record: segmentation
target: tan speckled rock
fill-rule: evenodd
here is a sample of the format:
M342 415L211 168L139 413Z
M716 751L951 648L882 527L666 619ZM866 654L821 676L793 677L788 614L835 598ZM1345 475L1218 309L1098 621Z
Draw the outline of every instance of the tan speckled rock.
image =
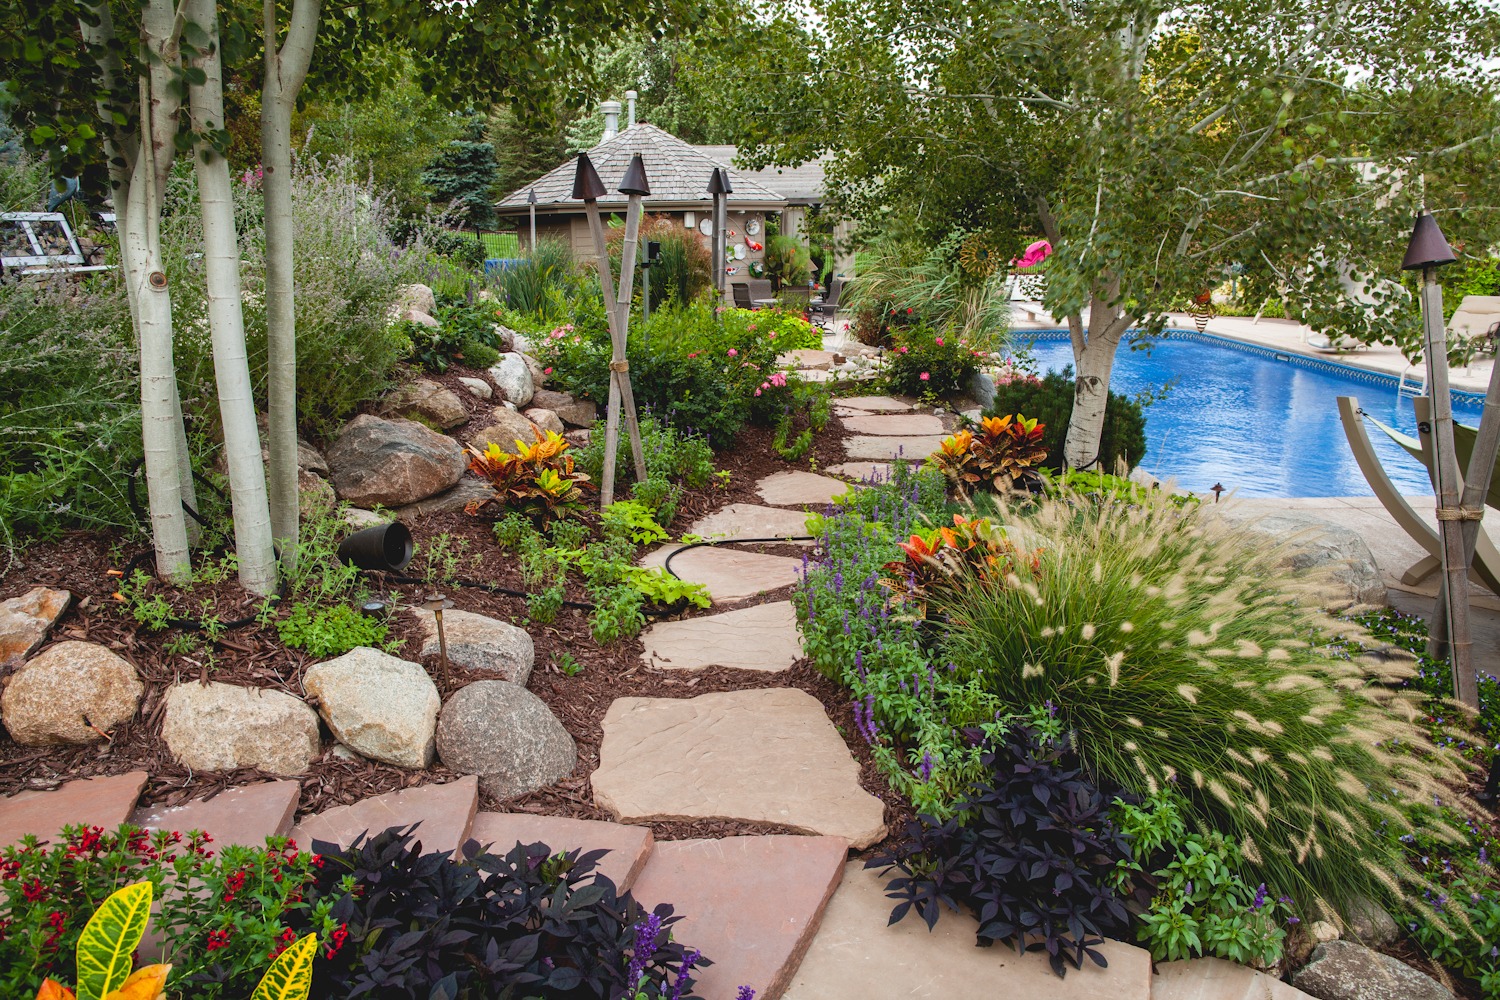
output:
M858 850L881 840L886 832L883 804L859 785L859 766L818 700L801 690L776 688L713 693L690 699L620 698L613 703L605 716L599 766L591 777L596 803L624 823L717 818L778 824L806 833L842 837Z
M318 716L306 703L285 692L216 683L202 684L195 681L174 685L167 693L162 736L177 761L198 771L224 771L253 766L274 775L302 774L321 751Z
M29 657L43 642L52 626L72 601L69 591L38 586L18 597L0 602L0 664L13 657Z
M306 672L303 683L306 693L319 701L319 712L337 738L363 756L402 767L423 768L432 762L435 748L434 735L441 702L436 686L422 666L367 647L358 647L345 654L314 666Z
M91 743L105 738L94 727L105 732L134 717L145 689L133 665L101 645L80 641L56 643L32 659L11 677L0 700L5 727L17 743L30 746Z

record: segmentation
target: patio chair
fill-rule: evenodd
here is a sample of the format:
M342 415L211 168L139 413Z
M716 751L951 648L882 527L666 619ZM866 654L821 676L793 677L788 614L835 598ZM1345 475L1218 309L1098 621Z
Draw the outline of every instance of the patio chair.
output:
M742 282L731 283L731 289L734 306L739 309L750 310L754 308L751 299L749 286Z
M836 325L836 316L843 283L843 279L833 278L829 283L827 291L822 299L812 301L809 306L809 315L813 322L821 326L832 328Z
M1338 402L1345 433L1358 465L1378 498L1400 527L1429 553L1401 573L1400 581L1408 586L1415 585L1440 571L1442 545L1439 533L1415 512L1386 473L1364 427L1363 419L1369 421L1421 462L1432 477L1433 469L1430 435L1424 433L1418 438L1412 438L1378 421L1361 410L1356 397L1340 396ZM1496 594L1500 594L1500 552L1481 523L1470 576ZM1477 434L1477 429L1454 423L1455 448L1461 469L1466 475ZM1424 396L1413 399L1419 426L1430 425L1431 410L1430 399ZM1500 476L1495 476L1485 500L1485 506L1500 510Z
M762 304L775 298L771 280L750 278L748 282L748 288L751 300L755 308L760 308Z
M1457 350L1466 363L1471 361L1475 355L1483 353L1494 353L1496 349L1495 333L1500 321L1500 296L1466 295L1447 324L1450 347Z
M810 305L810 289L804 285L796 285L794 286L783 286L779 297L782 308L796 312L807 312Z

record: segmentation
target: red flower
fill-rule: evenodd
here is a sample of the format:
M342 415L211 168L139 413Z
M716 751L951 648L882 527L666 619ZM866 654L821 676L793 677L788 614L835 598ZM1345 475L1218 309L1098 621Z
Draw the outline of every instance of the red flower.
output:
M913 312L913 308L911 307L907 307L905 311L907 315L911 315Z
M229 943L230 935L228 931L210 931L207 936L207 942L205 950L210 952L216 950L227 947Z
M26 901L31 902L37 902L45 899L48 894L47 890L40 879L34 879L23 885L23 896Z
M330 946L326 952L326 958L332 959L345 943L348 936L347 927L347 923L341 923L339 927L332 932L329 937L331 942Z

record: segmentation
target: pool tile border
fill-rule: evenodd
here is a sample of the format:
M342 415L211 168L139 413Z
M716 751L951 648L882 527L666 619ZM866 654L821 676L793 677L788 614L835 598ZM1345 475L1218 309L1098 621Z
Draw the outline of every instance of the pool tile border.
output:
M1196 341L1253 354L1275 361L1349 378L1399 391L1401 379L1396 376L1350 365L1268 347L1227 337L1179 328L1168 328L1152 339L1179 339ZM1036 330L1014 331L1012 335L1018 343L1024 340L1049 342L1069 339L1069 332L1064 329L1042 329ZM1453 401L1466 405L1483 406L1486 394L1459 390L1450 390ZM1127 335L1138 334L1139 330L1130 330Z

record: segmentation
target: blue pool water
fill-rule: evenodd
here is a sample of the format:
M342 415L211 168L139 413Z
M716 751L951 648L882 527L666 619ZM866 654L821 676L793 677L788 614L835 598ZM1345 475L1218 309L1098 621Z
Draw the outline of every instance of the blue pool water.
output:
M1362 409L1384 423L1415 437L1415 416L1410 398L1398 398L1396 380L1314 360L1309 364L1285 361L1257 350L1228 346L1223 339L1189 333L1155 340L1148 349L1132 350L1128 341L1119 348L1112 377L1113 390L1128 395L1167 388L1166 397L1150 404L1146 410L1148 447L1142 469L1200 495L1217 481L1242 496L1312 497L1323 496L1363 496L1372 494L1349 449L1338 413L1337 396L1356 395ZM1432 493L1423 467L1376 428L1367 424L1368 433L1393 481L1406 493ZM1074 361L1067 335L1024 332L1016 334L1017 347L1036 337L1030 351L1039 371L1057 371ZM1454 396L1455 420L1476 426L1482 406L1472 397Z

